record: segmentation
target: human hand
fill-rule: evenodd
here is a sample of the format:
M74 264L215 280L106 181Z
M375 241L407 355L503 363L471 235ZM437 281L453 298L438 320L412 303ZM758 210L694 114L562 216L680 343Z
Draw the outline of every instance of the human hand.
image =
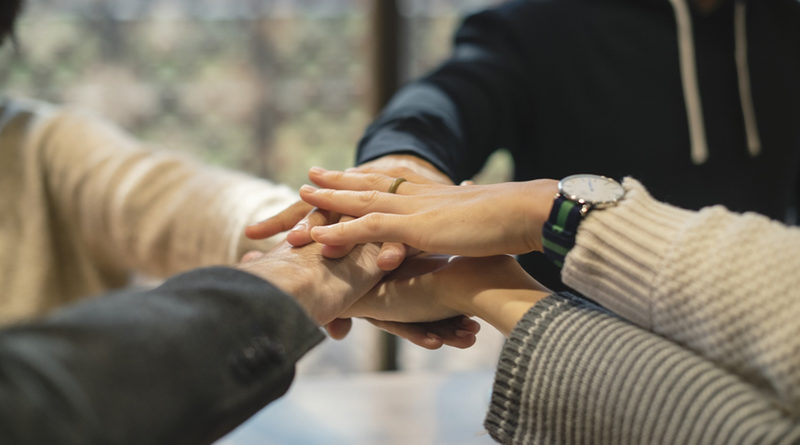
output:
M444 345L463 349L472 346L476 340L475 335L480 331L480 324L466 316L458 316L430 322L398 322L381 320L370 318L364 319L380 329L409 341L421 347L428 349L437 349ZM345 337L351 328L352 318L337 318L327 325L326 328L330 336L335 339L340 339Z
M297 249L285 242L262 254L248 253L237 267L261 277L293 296L318 325L325 325L333 320L376 284L384 274L374 263L379 249L376 244L365 244L357 246L348 257L340 259L326 259L321 254L321 246L315 243Z
M317 324L325 326L332 338L343 338L350 329L350 319L335 318L375 284L384 274L376 267L374 257L378 250L376 245L359 246L345 259L332 260L321 257L321 245L314 244L300 248L294 248L285 242L268 252L250 252L244 255L238 268L262 277L296 298ZM471 346L479 326L472 320L451 319L424 324L399 323L370 320L375 325L389 332L407 339L413 343L429 349L436 349L444 345L462 348ZM472 331L472 339L463 333Z
M453 257L438 255L422 255L409 259L397 270L384 278L382 282L347 310L347 316L372 317L400 322L421 322L440 319L458 314L474 315L484 319L505 334L510 333L514 326L534 303L550 294L549 290L530 277L512 257L505 255L479 258Z
M399 242L423 251L474 256L484 256L502 254L518 254L542 250L541 231L550 211L557 188L557 181L546 179L524 182L514 182L486 185L455 186L429 183L403 182L394 194L386 193L396 178L377 173L343 172L312 168L308 175L315 184L328 189L317 189L305 185L300 191L301 198L308 203L323 209L357 217L351 221L316 227L311 230L311 236L315 241L332 246L357 244L367 242Z
M273 217L247 227L245 231L246 236L253 239L263 239L288 230L287 241L295 247L303 246L312 242L311 230L315 227L336 222L347 222L353 218L345 215L340 218L339 214L321 210L303 201L299 201ZM435 183L452 184L448 177L427 161L412 155L387 155L348 170L366 173L381 173L394 177L403 177L417 183ZM399 266L408 254L406 247L401 243L384 243L376 261L382 270L392 270ZM339 258L349 253L353 245L326 246L321 250L324 256L330 258Z

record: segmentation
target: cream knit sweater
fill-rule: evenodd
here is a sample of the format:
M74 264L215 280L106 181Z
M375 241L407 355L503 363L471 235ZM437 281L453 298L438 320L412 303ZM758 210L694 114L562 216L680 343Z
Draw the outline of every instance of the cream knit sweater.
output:
M295 193L285 187L238 173L204 166L180 156L147 147L108 123L78 111L61 109L37 102L16 99L0 102L0 230L0 324L38 315L52 308L76 299L128 284L134 271L159 278L202 265L234 263L245 250L269 248L274 242L252 242L243 237L244 226L275 213L297 199Z
M639 182L627 178L623 184L627 191L625 199L615 207L590 213L580 226L574 247L567 256L562 274L565 283L630 321L684 346L735 374L781 401L790 412L800 415L800 229L783 225L756 214L736 214L717 206L694 212L684 210L653 200Z

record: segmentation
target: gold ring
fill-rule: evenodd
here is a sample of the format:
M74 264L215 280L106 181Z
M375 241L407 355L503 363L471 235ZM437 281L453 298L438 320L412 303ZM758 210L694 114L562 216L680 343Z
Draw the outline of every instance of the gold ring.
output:
M399 177L395 179L391 185L388 190L388 193L393 194L397 192L397 190L402 183L407 181L404 177Z

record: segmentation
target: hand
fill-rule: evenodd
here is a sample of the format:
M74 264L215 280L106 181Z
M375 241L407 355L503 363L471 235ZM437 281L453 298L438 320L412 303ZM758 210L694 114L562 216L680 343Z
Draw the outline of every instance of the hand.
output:
M264 278L296 298L318 325L325 324L332 338L343 338L350 329L350 319L335 318L375 284L384 274L375 267L374 256L378 250L376 245L359 246L347 259L330 260L320 257L321 245L315 244L300 248L293 248L285 242L268 252L250 252L244 255L238 267ZM453 319L427 324L409 324L369 320L375 325L425 348L436 349L444 345L465 348L472 345L479 326L472 320ZM472 333L472 338L464 334L464 330Z
M550 211L557 188L557 181L548 179L487 185L454 186L428 183L422 184L410 181L402 183L395 194L386 193L393 181L393 177L375 173L341 172L313 168L308 175L314 183L328 189L317 189L305 185L300 191L301 199L322 209L359 217L351 221L312 228L311 235L315 241L332 246L358 244L368 242L399 242L423 251L474 256L484 256L502 254L518 254L542 250L541 231Z
M347 310L347 315L377 318L401 322L414 322L437 320L457 314L475 315L487 321L503 333L508 334L532 305L552 292L529 276L513 258L507 255L481 258L451 257L439 255L421 255L407 260L398 270L384 278L382 282Z
M455 317L431 322L422 322L412 323L387 321L370 318L364 318L369 322L380 329L405 339L421 347L428 349L437 349L444 345L464 349L472 346L476 340L476 335L480 329L480 324L466 316ZM325 327L332 338L339 339L344 338L351 328L352 323L351 318L338 318Z
M319 326L330 322L343 312L377 283L385 274L374 264L379 248L374 244L365 244L357 246L350 255L345 258L332 260L322 257L320 244L312 244L298 249L284 242L260 256L248 253L244 258L249 261L238 264L238 268L260 276L294 297Z
M247 227L245 232L248 237L254 239L263 239L288 230L287 241L292 245L298 247L306 245L313 241L309 232L315 227L336 222L347 222L353 218L345 216L340 219L337 213L322 211L303 201L299 201L278 214L268 219ZM395 177L403 177L418 183L441 183L452 184L448 178L431 164L424 160L412 155L387 155L350 170L368 173L381 173ZM386 243L382 247L377 260L379 267L384 270L392 270L399 266L408 254L406 247L400 243ZM322 253L326 258L339 258L351 251L353 245L340 245L336 246L324 246Z

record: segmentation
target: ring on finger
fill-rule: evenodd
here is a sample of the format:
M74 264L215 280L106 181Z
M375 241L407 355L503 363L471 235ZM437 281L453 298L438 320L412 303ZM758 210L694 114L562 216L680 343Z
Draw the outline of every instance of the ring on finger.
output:
M388 190L388 193L393 194L394 194L398 191L397 190L402 183L407 181L404 177L399 177L394 179Z

